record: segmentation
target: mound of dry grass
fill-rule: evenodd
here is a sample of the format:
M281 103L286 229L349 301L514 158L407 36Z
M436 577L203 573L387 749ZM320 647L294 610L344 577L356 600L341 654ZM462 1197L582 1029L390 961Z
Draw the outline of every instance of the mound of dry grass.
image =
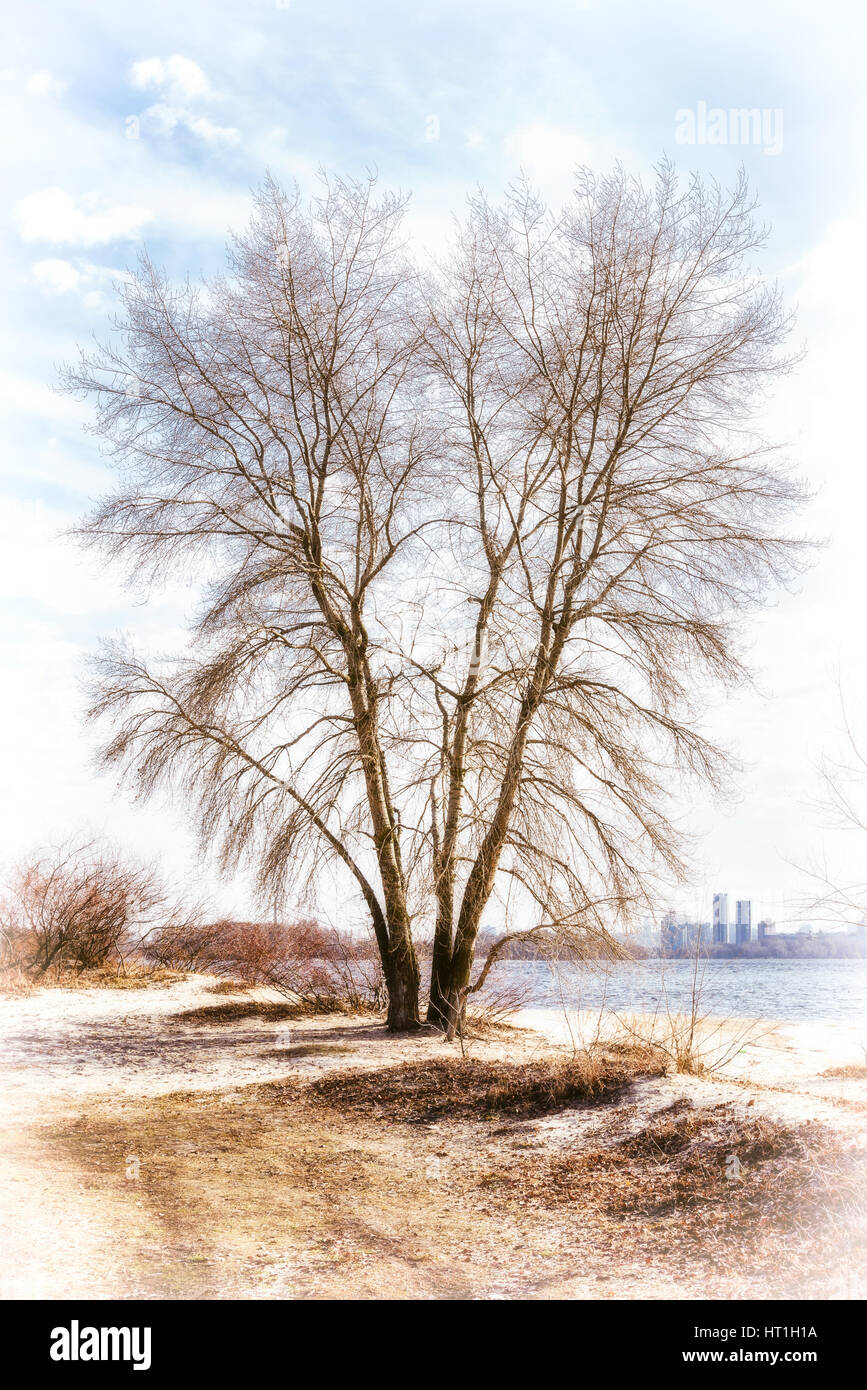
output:
M276 1050L276 1056L294 1059L316 1056L339 1055L347 1055L358 1052L358 1048L350 1045L345 1045L313 1042L305 1044L297 1044Z
M860 1279L867 1264L867 1168L864 1155L816 1123L791 1128L764 1118L746 1119L727 1104L699 1111L682 1101L637 1133L592 1150L514 1156L493 1168L486 1154L467 1178L468 1196L522 1213L549 1213L558 1222L597 1223L611 1234L620 1258L651 1264L663 1257L667 1274L689 1285L701 1270L705 1279L724 1276L761 1297L822 1297L821 1288L839 1288L841 1278Z
M482 1118L505 1115L522 1118L550 1113L576 1105L612 1100L639 1075L659 1074L662 1065L647 1051L622 1049L607 1055L580 1054L569 1060L539 1060L521 1064L466 1058L413 1062L378 1070L340 1072L316 1081L307 1092L341 1110L361 1111L401 1120L423 1122L443 1118Z
M223 1025L251 1019L262 1019L268 1022L280 1022L337 1013L345 1015L356 1013L340 1001L323 999L315 1001L279 1002L252 1000L234 1000L222 1004L201 1006L172 1016L172 1021L177 1024L196 1024Z
M867 1217L867 1190L864 1160L817 1123L792 1128L765 1118L744 1119L729 1103L698 1111L682 1103L637 1133L606 1148L520 1160L497 1174L497 1186L543 1206L590 1205L611 1216L657 1218L699 1211L711 1222L721 1219L738 1228L801 1228L818 1213L857 1225ZM491 1174L484 1174L483 1185L490 1186Z

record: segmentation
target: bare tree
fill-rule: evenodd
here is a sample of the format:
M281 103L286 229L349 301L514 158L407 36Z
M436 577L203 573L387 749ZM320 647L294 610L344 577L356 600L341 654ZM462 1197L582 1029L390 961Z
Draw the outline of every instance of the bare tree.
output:
M308 210L269 181L258 196L250 231L233 242L227 280L176 290L146 261L127 288L119 338L66 374L69 388L97 398L97 429L122 467L122 487L87 521L85 533L140 580L183 564L208 577L187 656L156 668L117 646L100 660L94 714L114 721L104 759L126 770L145 795L163 781L197 797L204 840L219 843L226 867L252 855L263 891L279 897L334 859L351 875L373 923L387 985L391 1028L417 1025L419 981L412 922L434 925L430 1020L454 1032L471 985L474 948L484 914L496 910L523 932L596 933L646 895L655 871L679 872L683 849L666 804L671 770L717 778L723 755L699 731L705 683L744 675L733 654L733 621L796 561L797 549L778 529L799 488L749 426L756 391L787 364L778 351L787 326L776 294L749 274L749 257L761 239L743 180L727 195L694 179L683 189L666 165L649 189L619 171L604 180L581 174L566 208L554 216L522 185L497 209L476 198L447 261L418 276L399 243L401 204L363 184L331 182Z
M748 258L762 239L743 178L729 195L694 178L683 188L666 165L650 190L620 172L601 180L584 173L563 213L552 217L525 186L516 187L498 210L479 197L431 297L425 343L446 400L450 446L463 468L450 534L455 538L454 593L477 606L473 653L462 680L450 683L428 666L441 731L432 760L432 852L438 908L430 1017L453 1027L457 1002L468 986L476 934L498 879L515 878L551 927L602 925L598 903L623 911L643 895L653 863L680 871L679 835L665 810L664 775L671 766L715 780L724 757L700 732L698 714L707 679L734 681L745 675L733 652L733 620L796 561L797 547L777 530L799 489L748 425L757 390L788 364L777 351L787 329L777 294L749 274Z

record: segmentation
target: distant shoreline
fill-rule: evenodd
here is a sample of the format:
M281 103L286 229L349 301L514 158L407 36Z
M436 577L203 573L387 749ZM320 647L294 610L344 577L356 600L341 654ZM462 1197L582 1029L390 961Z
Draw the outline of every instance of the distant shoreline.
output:
M840 934L809 938L779 937L761 944L757 942L702 946L699 955L701 961L738 959L755 960L836 960L867 959L867 940ZM672 950L664 950L629 941L618 940L625 954L620 958L627 963L650 959L695 961L695 946ZM517 943L503 949L499 956L503 960L541 961L546 959L544 953L536 949ZM603 959L616 964L617 957L608 956L601 950L580 955L563 952L558 958L564 961Z
M837 945L837 938L832 936L818 940L807 938L803 946L793 944L798 938L788 938L763 944L755 942L735 944L718 945L702 949L701 958L709 960L717 959L782 960L832 960L867 959L867 941L843 937ZM646 953L647 958L694 960L695 950L686 949L670 952L665 952L648 948L638 948ZM634 948L630 943L627 947L631 952Z

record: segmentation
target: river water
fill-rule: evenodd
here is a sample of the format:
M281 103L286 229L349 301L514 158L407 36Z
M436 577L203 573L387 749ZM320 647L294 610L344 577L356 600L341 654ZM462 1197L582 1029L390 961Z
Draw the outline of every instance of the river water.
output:
M701 963L701 1013L732 1017L824 1025L844 1025L849 1029L863 1028L867 1048L867 960L766 959L713 959ZM490 977L490 995L515 994L522 1008L537 1010L587 1010L623 1013L651 1013L668 1008L673 1012L689 1011L695 966L692 960L650 960L631 962L597 962L573 965L508 960L497 963Z

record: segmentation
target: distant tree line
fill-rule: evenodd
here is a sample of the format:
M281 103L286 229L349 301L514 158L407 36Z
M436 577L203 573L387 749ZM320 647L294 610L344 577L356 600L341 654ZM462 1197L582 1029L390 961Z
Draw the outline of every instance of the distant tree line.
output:
M612 941L616 947L616 956L625 959L645 959L657 953L636 942L612 939L608 942L594 938L583 940L554 940L548 936L522 941L490 929L479 934L479 946L488 956L496 946L497 959L528 960L547 960L555 957L559 960L571 961L615 958Z

